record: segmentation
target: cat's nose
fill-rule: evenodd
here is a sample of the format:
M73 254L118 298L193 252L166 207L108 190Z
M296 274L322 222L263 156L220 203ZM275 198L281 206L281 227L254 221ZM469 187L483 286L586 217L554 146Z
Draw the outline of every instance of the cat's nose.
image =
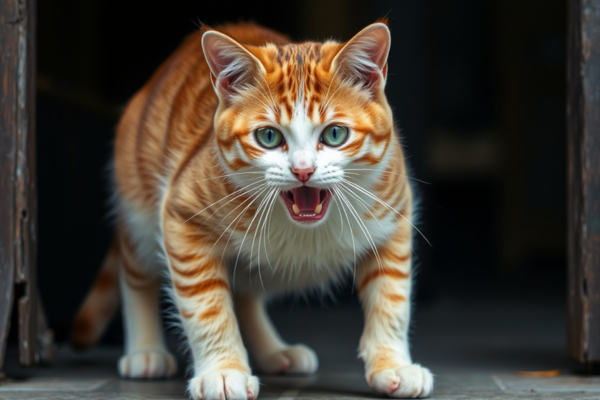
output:
M292 172L300 182L305 183L308 181L315 170L314 168L291 168Z

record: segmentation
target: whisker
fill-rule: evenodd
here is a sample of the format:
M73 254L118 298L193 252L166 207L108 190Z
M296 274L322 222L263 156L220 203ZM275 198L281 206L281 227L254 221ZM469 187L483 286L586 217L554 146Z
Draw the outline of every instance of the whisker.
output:
M271 240L270 229L272 217L272 210L269 218L268 226L267 230L267 234L269 242L269 246L273 246L271 244ZM275 207L275 204L277 200L278 196L274 196L272 207L272 209ZM278 190L279 192L279 187Z
M242 196L244 191L249 190L249 188L253 186L261 183L260 181L256 181L251 183L243 188L238 189L235 191L199 211L185 221L185 223L189 222L192 219L199 215L206 210L224 200L228 198L237 194L238 195L220 207L216 210L207 218L206 218L201 226L203 226L205 222L209 219L220 209L228 204L232 201ZM254 188L250 189L251 192Z
M266 90L268 93L271 99L273 105L272 110L273 112L280 116L280 112L278 108L277 109L277 104L274 99L269 85L265 78L262 74L258 74L262 79L266 87ZM265 87L264 88L261 81L261 92Z
M345 192L354 196L359 202L364 209L371 215L374 220L378 223L382 230L388 237L391 241L391 238L387 231L388 230L385 230L378 218L376 218L374 214L371 212L369 208L374 208L374 207L370 205L353 191L348 187L341 183L341 187Z
M271 199L267 207L266 211L267 215L264 220L262 230L261 228L261 233L263 240L263 244L267 261L268 264L271 270L274 270L269 257L269 253L266 247L266 226L267 220L271 213L274 202L278 194L278 190L279 189L275 188L272 195ZM260 254L260 238L258 243L259 249L259 256Z
M280 189L276 188L272 199L270 204L268 214L269 212L268 221L268 227L267 224L267 219L265 219L265 223L263 229L267 230L266 231L266 237L267 237L269 241L269 245L271 246L270 237L270 223L272 215L272 213L275 203L277 200L279 190ZM268 251L266 245L267 239L263 239L263 244L268 263L272 271L273 270L274 270L269 258L268 253Z
M343 85L340 84L338 88L332 94L327 101L324 106L324 108L326 108L330 105L329 104L337 92L343 88Z
M264 197L259 204L259 206L256 212L247 228L239 248L235 263L234 270L234 274L237 267L241 253L242 248L249 231L258 215L259 211L263 204L265 200ZM252 262L252 260L249 261Z
M360 218L354 207L345 195L340 190L339 194L340 194L346 203L351 214L353 216L366 238L377 259L380 268L383 268L380 256L377 249L373 239L368 230Z
M213 249L220 240L225 233L227 233L232 224L245 213L245 212L258 198L262 193L268 189L265 183L265 186L254 198L250 197L242 202L232 210L224 217L221 220L213 230L212 235L220 224L226 218L238 208L242 206L246 201L252 200L232 221L223 231L219 237L215 242L209 251L210 254ZM227 243L223 252L224 253L227 246ZM230 234L229 238L232 236ZM222 256L221 260L224 258Z
M351 237L353 248L353 256L354 260L353 271L353 288L355 284L356 272L356 250L354 236L353 231L345 206L341 200L341 198L338 193L339 189L336 184L332 189L333 189L333 193L335 193L338 198L338 202L340 205L345 215L349 228L351 232Z
M338 243L338 245L341 240L343 234L343 230L344 226L343 219L341 212L341 207L339 203L339 201L336 197L335 201L336 200L337 209L340 217L341 224L340 233L337 243Z
M198 180L190 181L195 183L209 180L220 179L225 177L229 177L238 175L251 174L265 174L262 172L257 172L250 171L246 172L239 172L226 174L208 178Z
M427 242L429 246L433 248L432 244L430 242L418 228L409 220L401 213L382 200L378 197L365 190L365 189L354 183L345 179L342 180L349 184L366 195L370 197L374 200L378 202L401 217L411 225L423 238Z
M412 180L422 183L430 185L432 183L422 180L402 174L390 171L382 171L379 173L386 174L392 174L405 177ZM375 170L371 169L361 169L347 168L349 169L344 169L344 172L349 171L365 171L376 172ZM359 175L361 174L356 174Z
M258 233L259 241L257 251L257 267L261 284L264 290L265 290L262 278L260 266L260 238L261 233L260 229L262 220L265 215L265 211L267 208L267 206L270 202L271 196L275 193L276 189L272 189L265 197L259 206L257 213L261 213L259 219L257 222L257 228L253 236L251 246L250 259L250 263L252 263L253 257L254 246Z
M329 94L331 87L335 82L335 78L337 74L339 71L339 66L335 71L333 75L331 80L332 84L329 85L326 93L325 100L326 98L323 108L324 109L326 108L329 102Z
M245 214L245 213L251 205L259 197L256 197L252 202L248 204L249 205L243 209L234 219L227 228L226 230L228 230L231 225L235 222L235 226L233 228L232 232L229 236L222 253L221 260L222 262L226 250L235 230L237 230L237 227ZM259 196L267 189L265 186L264 190L257 194L257 196ZM235 276L235 270L234 272L234 278ZM246 201L250 199L250 198L246 200Z
M245 195L251 195L263 187L268 186L267 182L255 182L245 187L243 192L238 192L238 194L227 202L223 204L215 210L212 214L205 218L201 226L202 226L214 215L220 210L234 201ZM258 184L258 186L248 189L250 186Z
M221 238L229 229L237 219L236 229L243 216L250 207L259 197L265 191L269 189L266 187L253 198L249 198L244 201L252 200L232 221L221 234L220 236L211 248L211 251ZM226 250L233 234L233 232L230 233L222 253L221 260L222 262ZM236 262L233 273L232 280L232 285L235 289L235 277L237 265L237 262Z

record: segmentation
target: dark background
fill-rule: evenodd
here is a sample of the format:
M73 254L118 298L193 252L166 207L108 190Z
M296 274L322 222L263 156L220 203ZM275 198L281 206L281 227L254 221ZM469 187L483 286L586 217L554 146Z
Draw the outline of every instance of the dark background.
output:
M566 2L559 0L405 0L194 1L172 0L167 2L87 0L39 0L37 133L39 213L39 283L50 324L60 342L66 339L76 310L91 285L110 240L108 166L116 121L128 98L143 85L155 69L200 22L212 25L229 21L254 21L288 34L294 40L337 38L345 41L369 23L387 15L392 35L387 92L415 178L428 182L413 185L420 198L421 210L418 226L433 246L417 238L418 276L416 302L422 308L457 299L468 302L488 300L548 301L564 303L566 291L565 128L565 98ZM350 287L339 289L337 303L356 303ZM121 333L117 325L108 333L107 341L119 342Z

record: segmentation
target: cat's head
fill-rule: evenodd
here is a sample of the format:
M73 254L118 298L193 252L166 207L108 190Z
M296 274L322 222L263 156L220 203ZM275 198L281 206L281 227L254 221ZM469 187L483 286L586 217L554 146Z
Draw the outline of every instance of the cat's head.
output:
M242 44L217 31L205 31L202 40L203 50L211 71L212 82L220 102L214 119L218 154L231 179L250 193L272 204L278 201L287 208L290 218L300 224L315 226L327 219L330 201L342 201L347 190L369 189L384 169L394 135L392 114L384 93L390 44L390 33L385 23L376 23L368 26L346 43L328 41L324 43L310 42L280 45L268 44L260 47Z

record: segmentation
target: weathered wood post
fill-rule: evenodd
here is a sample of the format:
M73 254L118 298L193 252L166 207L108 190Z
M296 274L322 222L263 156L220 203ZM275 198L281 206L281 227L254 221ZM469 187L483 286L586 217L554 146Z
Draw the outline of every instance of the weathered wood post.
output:
M52 335L46 328L36 284L36 248L37 244L35 166L35 85L36 65L35 52L36 0L0 0L0 212L0 370L3 364L13 299L18 302L19 324L20 362L24 365L31 365L40 361L52 361Z
M569 254L568 291L568 349L570 356L581 362L590 363L600 362L600 0L568 0L568 56L567 64L568 91L567 97L568 163L568 250Z

